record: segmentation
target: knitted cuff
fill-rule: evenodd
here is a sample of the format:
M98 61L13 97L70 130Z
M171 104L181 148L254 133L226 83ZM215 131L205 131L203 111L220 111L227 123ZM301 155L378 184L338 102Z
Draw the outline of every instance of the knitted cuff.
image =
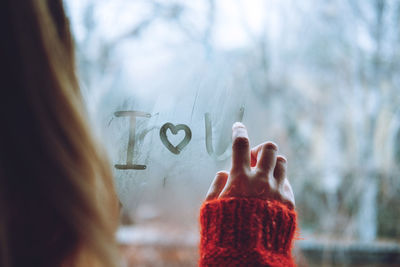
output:
M270 201L253 198L230 198L228 199L219 199L206 202L202 205L200 213L201 235L201 240L200 247L202 251L218 248L221 249L228 248L240 250L266 250L272 253L278 253L286 255L290 255L294 235L296 228L296 212L284 204L277 201Z

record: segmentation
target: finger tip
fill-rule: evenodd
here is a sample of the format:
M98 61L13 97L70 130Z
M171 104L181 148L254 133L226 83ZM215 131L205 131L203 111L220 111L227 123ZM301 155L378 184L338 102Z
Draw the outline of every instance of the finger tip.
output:
M277 157L277 162L279 162L285 164L287 163L287 160L284 156L280 155L278 156Z
M241 122L235 122L232 127L232 129L239 128L246 128L244 124Z
M278 149L277 143L276 145L274 142L268 142L265 144L265 148L268 149L277 151Z
M238 122L234 124L232 128L232 139L235 140L237 138L247 138L248 140L248 134L247 129L242 123Z
M227 178L229 175L230 174L226 171L218 171L216 174L216 176L224 178Z

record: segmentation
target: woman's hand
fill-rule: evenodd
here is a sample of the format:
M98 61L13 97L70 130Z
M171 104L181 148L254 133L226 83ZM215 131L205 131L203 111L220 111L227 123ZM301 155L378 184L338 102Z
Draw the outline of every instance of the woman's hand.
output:
M233 147L232 166L230 173L223 171L218 172L211 185L206 197L206 201L221 198L239 197L243 198L258 198L268 200L277 200L294 207L295 202L293 192L286 175L286 166L287 162L285 158L277 155L278 148L277 145L271 142L267 142L259 145L250 150L249 140L246 127L241 123L234 123L232 130Z

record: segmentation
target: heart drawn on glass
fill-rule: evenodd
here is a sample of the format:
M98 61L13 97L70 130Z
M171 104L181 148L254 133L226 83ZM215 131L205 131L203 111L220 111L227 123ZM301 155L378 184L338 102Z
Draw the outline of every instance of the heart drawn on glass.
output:
M192 134L190 129L187 125L181 124L175 125L171 123L166 123L161 127L160 132L160 138L162 142L169 151L175 154L180 154L184 147L186 147L190 141L192 137ZM176 146L172 145L167 136L167 131L169 128L172 133L172 134L176 135L178 132L183 130L185 132L185 136L181 142Z

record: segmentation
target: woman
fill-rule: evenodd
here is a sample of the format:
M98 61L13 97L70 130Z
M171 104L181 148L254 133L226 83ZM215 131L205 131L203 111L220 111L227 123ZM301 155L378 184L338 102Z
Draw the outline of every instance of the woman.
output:
M117 247L114 236L118 222L118 202L109 165L93 136L86 121L86 113L79 90L75 71L74 48L68 23L61 0L4 0L0 12L0 26L3 37L0 43L1 58L0 153L0 267L36 266L103 266L110 267L119 265ZM292 264L290 251L295 223L294 202L290 187L284 175L285 167L284 158L276 156L277 147L271 143L265 143L250 151L246 128L238 123L233 129L233 161L231 173L222 172L218 173L211 187L201 212L202 235L200 264L204 266L287 266Z

